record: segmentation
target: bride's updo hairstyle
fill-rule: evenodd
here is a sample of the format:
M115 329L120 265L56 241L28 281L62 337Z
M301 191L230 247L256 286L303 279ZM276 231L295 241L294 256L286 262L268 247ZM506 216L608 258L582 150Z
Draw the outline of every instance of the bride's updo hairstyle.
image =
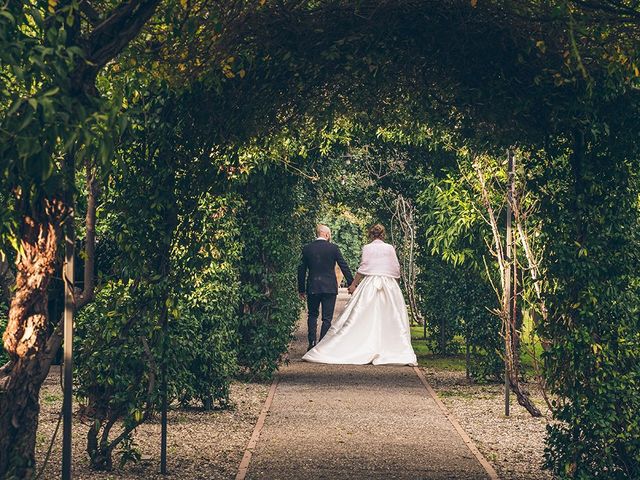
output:
M370 241L372 241L377 239L381 240L384 240L386 231L384 226L380 224L376 224L369 228L368 235Z

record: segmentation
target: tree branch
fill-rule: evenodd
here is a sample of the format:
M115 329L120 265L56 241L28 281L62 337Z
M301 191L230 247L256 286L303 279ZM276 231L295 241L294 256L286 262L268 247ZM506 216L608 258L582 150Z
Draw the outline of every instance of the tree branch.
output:
M95 295L95 283L94 274L95 270L96 218L97 201L99 190L96 177L88 162L86 168L87 201L86 226L85 251L86 256L84 266L84 283L82 293L77 297L76 304L76 310L82 308L94 299Z
M88 39L88 60L92 62L96 71L103 67L106 63L120 53L138 33L155 12L161 0L129 0L115 8L107 18L92 31Z
M89 23L95 26L99 24L101 20L100 13L90 4L88 0L80 1L80 10L85 16Z

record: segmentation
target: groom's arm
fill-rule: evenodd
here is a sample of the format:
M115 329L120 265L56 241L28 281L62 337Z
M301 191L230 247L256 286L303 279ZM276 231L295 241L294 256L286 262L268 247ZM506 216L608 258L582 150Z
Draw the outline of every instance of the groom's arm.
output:
M350 284L348 289L349 293L353 294L355 290L364 277L365 276L358 271L357 270L353 283Z
M344 275L347 282L347 285L351 285L353 281L353 276L346 261L345 260L339 248L336 245L336 262Z
M300 295L304 295L306 291L306 275L308 268L307 261L306 263L306 258L303 251L301 262L298 267L298 291Z

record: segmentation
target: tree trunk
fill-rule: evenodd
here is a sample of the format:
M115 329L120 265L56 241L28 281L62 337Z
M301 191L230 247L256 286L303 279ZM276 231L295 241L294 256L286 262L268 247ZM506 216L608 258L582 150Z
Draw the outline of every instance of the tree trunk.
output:
M47 288L53 272L63 219L67 209L62 201L44 199L36 208L35 215L23 215L20 238L22 250L17 261L16 290L10 306L8 326L2 339L11 361L0 369L0 479L24 479L32 476L35 462L35 439L39 409L38 397L41 385L48 373L52 359L62 340L60 333L55 331L48 339L49 326L47 307ZM133 0L120 3L107 14L104 21L94 18L97 25L86 32L85 38L81 39L80 17L77 12L75 26L68 29L68 45L83 45L84 53L70 77L73 92L79 97L83 95L96 96L95 79L100 69L121 52L154 14L160 0ZM88 304L91 294L82 296L81 300ZM28 203L23 197L20 202Z
M60 201L44 200L38 216L24 216L21 233L21 246L23 250L17 260L16 290L10 306L8 324L2 340L11 361L0 369L0 479L20 479L29 478L33 475L35 463L35 441L39 410L39 394L41 385L46 377L52 360L61 341L58 331L48 336L49 324L47 305L47 290L54 268L65 208Z
M112 453L113 447L108 441L108 437L112 427L116 420L106 419L106 413L102 412L94 421L87 435L87 451L89 454L91 469L97 471L111 471L113 467Z
M534 417L541 417L542 413L537 407L531 399L528 390L523 386L518 377L519 373L519 369L515 368L511 368L509 374L509 378L511 389L516 396L518 403L523 407Z
M17 479L30 478L34 474L35 466L34 452L39 410L38 404L40 384L31 380L39 374L40 369L37 361L21 360L10 369L10 376L6 378L0 403L0 473L0 477L8 479Z
M521 317L522 313L518 306L517 297L518 299L517 266L515 247L514 243L512 252L514 260L512 265L513 285L513 293L511 303L511 315L509 321L511 322L510 329L510 336L511 342L510 357L509 380L511 389L516 396L518 403L526 409L533 417L539 417L543 415L531 399L528 391L522 384L520 380L521 376L520 345Z
M505 395L507 400L509 390L514 392L520 405L524 407L532 416L537 417L542 415L540 411L532 401L527 391L520 382L519 375L520 370L519 349L519 333L515 316L518 312L516 290L512 288L511 276L517 278L515 252L510 251L514 245L512 234L507 232L504 249L502 245L502 238L500 233L497 219L489 198L488 190L481 164L475 161L475 168L481 188L482 200L486 210L493 237L495 249L493 254L497 261L501 279L501 287L499 291L500 308L497 312L501 319L505 344ZM515 196L515 166L513 157L510 157L509 170L508 206L518 205ZM509 214L506 228L510 229L511 214ZM505 402L505 410L508 415L508 402Z

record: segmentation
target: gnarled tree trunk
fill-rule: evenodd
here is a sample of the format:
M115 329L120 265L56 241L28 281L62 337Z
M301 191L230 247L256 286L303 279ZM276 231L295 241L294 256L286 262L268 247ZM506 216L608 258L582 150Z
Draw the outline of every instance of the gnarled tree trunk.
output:
M50 334L47 306L47 289L54 269L65 209L61 201L44 199L38 216L24 216L21 233L21 246L23 250L17 259L16 290L10 306L8 325L3 336L4 346L11 360L0 369L0 479L24 479L32 476L35 464L34 452L39 410L39 394L41 385L47 375L52 359L62 340L57 332Z
M50 334L47 310L47 289L54 267L65 209L59 200L45 200L33 216L24 216L20 241L23 249L17 261L16 292L11 302L8 325L3 338L11 361L0 369L0 479L24 479L32 476L35 462L35 439L39 409L38 397L41 385L48 373L51 362L62 341L60 333L56 331ZM75 18L73 26L67 25L67 44L75 46L82 45L85 54L80 56L76 67L69 75L76 101L83 96L96 97L95 79L100 69L120 53L139 32L155 12L161 0L127 0L119 2L108 12L102 15L87 2L80 2L84 18L72 7ZM89 302L94 295L88 290L80 295L76 307ZM58 2L57 7L52 2L49 8L66 8L70 2ZM95 237L94 232L89 231L88 242ZM85 17L88 21L84 29L80 26ZM68 188L59 195L69 196Z

